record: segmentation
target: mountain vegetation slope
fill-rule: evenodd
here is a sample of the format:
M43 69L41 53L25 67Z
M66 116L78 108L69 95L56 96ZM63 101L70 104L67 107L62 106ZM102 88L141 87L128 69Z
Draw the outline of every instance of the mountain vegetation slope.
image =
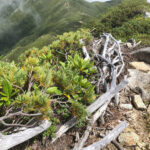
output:
M85 44L88 48L93 40L93 36L98 37L103 32L110 32L118 38L123 40L127 40L130 38L134 38L137 40L142 40L144 45L149 45L150 41L149 32L150 34L150 18L144 18L144 12L150 8L145 0L134 0L136 1L125 0L120 4L103 15L99 12L97 19L92 19L89 23L84 25L87 29L81 29L74 32L68 32L61 35L55 36L56 34L60 34L66 31L75 30L80 27L85 22L101 10L99 3L94 3L90 6L89 3L82 1L62 1L51 0L51 5L56 4L51 9L46 5L49 1L48 0L37 2L28 0L19 10L20 5L14 4L14 9L10 8L11 15L6 13L5 17L20 23L9 26L7 34L1 31L4 35L6 44L10 43L9 47L7 47L1 43L2 46L8 48L15 48L3 59L15 60L19 58L19 63L0 61L0 107L1 111L0 115L1 119L0 129L4 130L3 134L8 134L17 126L22 127L25 125L31 126L38 125L40 121L46 119L52 122L51 127L41 135L48 137L54 135L57 126L59 126L67 121L71 118L76 117L78 121L78 127L84 127L88 113L85 108L95 101L97 96L95 80L100 79L97 75L98 69L96 68L93 60L84 60L82 52L82 48ZM29 8L30 5L34 8L28 10L26 13L22 13L21 9L25 7ZM103 9L107 7L109 3L105 3ZM9 113L16 115L7 117ZM80 43L81 38L84 42L84 45ZM7 128L12 124L16 124L10 128ZM87 11L88 5L91 9ZM40 6L45 4L45 8ZM33 12L38 12L35 16ZM3 27L7 21L5 19ZM78 13L78 9L82 9ZM91 30L94 32L92 36ZM82 3L85 4L82 8ZM19 121L23 124L18 124ZM92 12L94 8L96 11ZM16 33L14 35L9 33ZM43 45L47 45L44 48ZM18 115L19 112L22 115Z
M29 0L25 1L23 0L19 1L17 0L13 0L13 5L6 5L2 10L2 14L1 18L5 18L4 22L0 24L0 30L3 26L3 32L0 37L0 53L4 54L12 49L15 49L8 55L7 59L11 60L15 59L22 53L26 50L34 46L40 48L43 46L48 44L55 39L55 35L64 33L63 32L75 30L81 26L85 22L103 12L107 10L111 6L118 4L122 0L115 0L111 2L103 3L97 2L93 3L89 3L84 0L45 0Z
M150 10L150 4L145 0L133 0L135 1L128 0L124 0L123 2L118 5L114 7L109 11L105 14L100 17L95 18L97 19L92 20L85 25L87 27L91 29L92 31L94 28L93 34L96 36L98 36L104 32L112 33L116 38L121 39L123 40L121 41L127 41L127 40L132 38L137 40L137 41L141 40L143 45L148 46L150 45L150 18L145 16L145 12Z

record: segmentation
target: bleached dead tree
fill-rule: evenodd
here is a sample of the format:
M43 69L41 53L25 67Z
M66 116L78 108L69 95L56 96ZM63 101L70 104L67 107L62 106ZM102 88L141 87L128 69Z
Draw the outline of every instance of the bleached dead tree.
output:
M31 128L24 129L24 130L17 133L14 133L10 135L1 135L0 138L0 149L3 150L7 150L13 147L26 141L38 135L43 132L49 128L51 124L48 120L44 120L39 126Z

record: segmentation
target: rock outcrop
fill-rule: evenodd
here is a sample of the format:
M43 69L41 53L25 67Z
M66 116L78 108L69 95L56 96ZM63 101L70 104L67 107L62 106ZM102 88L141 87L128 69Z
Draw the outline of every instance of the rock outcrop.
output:
M143 48L138 50L134 50L136 51L131 52L132 57L140 61L143 61L149 64L150 64L150 47L146 47L148 48Z
M138 88L140 90L143 101L147 102L150 101L150 91L149 93L150 89L150 74L142 72L138 70L134 69L128 69L129 73L128 84L129 88L133 90Z

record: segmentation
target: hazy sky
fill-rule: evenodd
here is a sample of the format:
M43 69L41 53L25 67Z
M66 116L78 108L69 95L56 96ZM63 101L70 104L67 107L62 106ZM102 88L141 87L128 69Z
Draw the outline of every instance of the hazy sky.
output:
M97 1L101 2L112 1L110 0L85 0L89 2L93 2Z

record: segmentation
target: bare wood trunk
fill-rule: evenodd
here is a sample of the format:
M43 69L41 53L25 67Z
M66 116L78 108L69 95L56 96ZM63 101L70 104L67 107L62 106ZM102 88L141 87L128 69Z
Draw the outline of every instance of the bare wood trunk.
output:
M7 150L26 141L38 135L49 128L51 124L48 120L46 120L42 122L42 124L37 127L27 129L23 131L20 131L20 132L9 135L5 135L4 137L3 134L0 138L0 150Z
M108 105L110 101L110 100L105 104L93 115L92 119L87 127L87 128L79 142L75 144L74 149L72 150L80 150L84 145L87 140L90 133L92 129L94 124L97 120L103 113L105 111L106 111Z
M117 137L128 125L129 124L125 121L123 122L122 122L117 126L107 135L101 140L97 142L96 142L93 144L85 148L81 149L82 150L100 150L110 143L112 142L110 141L112 141L117 138Z

